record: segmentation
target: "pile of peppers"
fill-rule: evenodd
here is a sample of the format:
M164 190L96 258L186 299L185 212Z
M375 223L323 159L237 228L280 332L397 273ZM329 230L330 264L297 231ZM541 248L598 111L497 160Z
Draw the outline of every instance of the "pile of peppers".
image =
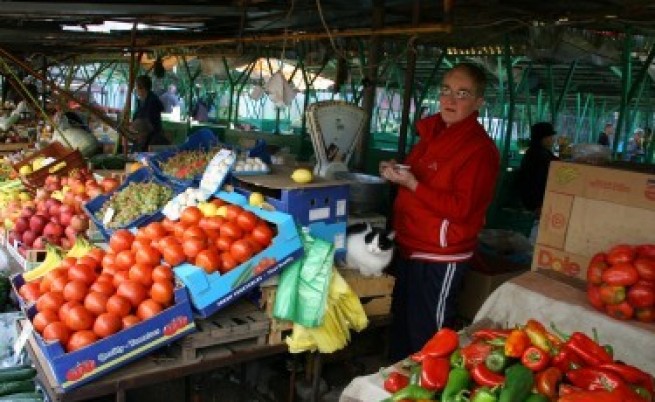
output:
M511 329L481 329L473 332L471 344L460 347L458 333L448 328L441 329L426 343L422 349L405 360L401 371L393 371L385 376L384 388L392 395L384 401L495 402L653 402L654 382L652 376L636 367L614 360L611 347L602 344L581 332L575 332L569 335L563 334L553 327L553 331L547 330L544 325L535 320L528 320L527 324Z

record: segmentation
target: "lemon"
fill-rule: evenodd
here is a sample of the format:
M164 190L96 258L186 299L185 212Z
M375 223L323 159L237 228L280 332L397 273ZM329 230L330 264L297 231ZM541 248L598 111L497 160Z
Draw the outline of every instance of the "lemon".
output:
M24 165L19 169L19 173L22 175L26 175L32 173L33 171L32 167L29 165Z
M302 184L309 183L313 180L313 177L312 172L307 169L302 168L298 169L297 169L292 173L291 178L294 182Z
M32 199L31 195L29 193L25 192L20 192L19 195L19 199L22 201L27 201Z
M249 203L251 206L260 207L265 202L265 198L264 197L261 193L257 192L252 192L249 197Z
M219 207L218 208L216 212L216 216L226 217L227 213L227 207L224 205Z
M211 217L216 216L218 208L214 203L208 202L203 202L198 205L198 207L202 213L205 217Z

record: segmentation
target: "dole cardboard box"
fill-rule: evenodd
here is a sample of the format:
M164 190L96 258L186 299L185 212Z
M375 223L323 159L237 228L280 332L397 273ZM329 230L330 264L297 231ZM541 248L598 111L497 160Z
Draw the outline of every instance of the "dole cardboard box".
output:
M272 165L272 174L251 176L241 176L235 175L233 182L236 191L248 197L253 192L260 192L264 197L266 202L276 210L290 214L299 224L308 228L311 235L334 244L335 248L335 260L341 260L345 258L345 241L348 213L348 202L350 195L349 183L341 180L332 180L314 176L312 183L301 184L295 183L290 177L295 167Z
M176 340L196 330L191 307L186 288L179 286L175 290L175 304L156 315L131 327L122 330L114 334L75 351L67 353L59 342L46 342L38 333L34 333L37 344L45 358L57 382L64 392L87 383ZM36 306L32 305L27 312L30 322L37 312Z
M303 257L304 252L297 228L292 217L285 213L274 211L267 211L247 205L247 201L244 196L236 193L218 192L214 196L232 204L238 205L246 210L251 211L260 218L276 226L277 233L268 247L223 275L218 272L208 274L201 268L188 263L184 263L174 268L175 276L186 285L189 291L193 305L201 317L205 318L235 301L289 264L299 258Z
M551 163L532 265L532 269L552 269L573 277L585 279L587 266L592 256L617 244L634 244L653 243L655 237L655 172L646 173L608 167L556 161Z

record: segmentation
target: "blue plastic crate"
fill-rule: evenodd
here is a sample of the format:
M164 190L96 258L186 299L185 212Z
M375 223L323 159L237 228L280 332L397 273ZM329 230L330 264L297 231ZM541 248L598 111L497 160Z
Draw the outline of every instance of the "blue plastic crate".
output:
M197 186L203 174L198 175L192 179L180 179L167 175L161 170L160 165L176 154L183 151L202 150L206 151L216 146L221 145L227 148L231 147L220 143L218 137L209 129L205 128L197 131L188 137L187 141L172 150L162 151L148 158L148 164L152 169L156 177L163 181L167 182L181 191L182 190L192 186Z
M141 227L151 222L162 220L164 216L160 211L163 207L151 214L140 217L136 219L132 222L119 228L114 229L105 227L101 219L95 218L95 213L101 209L105 202L109 200L113 194L120 191L126 187L131 183L142 183L150 181L173 189L173 197L184 190L175 187L157 178L153 173L151 169L145 167L139 169L127 176L121 185L115 190L108 194L102 194L94 198L83 205L84 211L94 223L101 234L107 241L115 230L125 228Z

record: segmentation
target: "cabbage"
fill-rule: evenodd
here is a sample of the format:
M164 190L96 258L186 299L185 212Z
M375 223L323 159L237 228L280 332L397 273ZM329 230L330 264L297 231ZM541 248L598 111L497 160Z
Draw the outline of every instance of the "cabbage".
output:
M58 141L63 145L68 147L69 146L74 149L78 149L85 157L93 156L99 150L100 144L95 135L81 128L69 128L62 130L56 130L52 140ZM66 141L61 137L65 137Z

